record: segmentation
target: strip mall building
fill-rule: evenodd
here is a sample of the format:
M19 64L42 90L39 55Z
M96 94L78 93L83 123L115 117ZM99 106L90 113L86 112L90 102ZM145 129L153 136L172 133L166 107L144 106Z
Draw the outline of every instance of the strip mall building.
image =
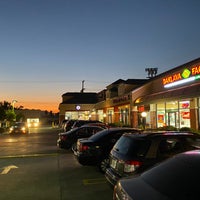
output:
M199 129L200 121L200 58L197 59L177 67L173 69L159 75L152 79L147 83L137 89L132 91L132 112L131 114L133 118L132 123L133 127L137 127L140 122L140 119L145 121L146 126L150 128L155 128L165 126L173 126L177 128L188 127L195 129Z
M199 58L192 61L172 69L145 81L141 80L139 84L133 83L134 78L131 83L124 81L118 81L108 86L105 92L105 98L102 100L97 102L90 106L92 109L88 110L88 116L109 123L120 123L134 127L146 126L144 128L152 128L152 129L165 126L172 126L177 128L188 127L195 129L200 129L200 58ZM61 119L63 119L62 115L66 112L65 106L70 106L62 102L59 107Z

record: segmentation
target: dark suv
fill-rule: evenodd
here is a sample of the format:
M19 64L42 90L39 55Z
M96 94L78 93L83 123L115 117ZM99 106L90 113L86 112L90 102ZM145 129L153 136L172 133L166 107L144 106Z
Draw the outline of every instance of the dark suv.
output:
M158 133L144 133L140 135L124 134L118 141L112 149L109 158L110 162L109 166L106 171L105 176L107 180L110 184L114 186L119 179L125 177L141 173L142 172L156 164L176 154L189 150L196 149L200 149L200 136L196 134L191 133L171 132L160 132Z
M118 139L125 133L135 133L139 134L140 130L132 128L110 128L99 132L92 136L86 139L78 139L76 148L74 152L74 154L80 164L85 165L97 165L102 172L104 172L108 165L109 161L108 157L110 152L110 151Z

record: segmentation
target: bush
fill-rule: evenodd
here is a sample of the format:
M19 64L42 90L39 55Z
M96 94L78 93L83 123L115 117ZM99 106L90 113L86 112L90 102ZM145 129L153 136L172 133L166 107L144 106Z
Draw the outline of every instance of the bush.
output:
M186 131L184 132L189 132L198 133L199 135L200 132L197 130L187 127L183 127L179 129L179 131L183 132Z
M4 133L5 132L5 128L1 127L0 128L0 133Z
M171 131L177 131L177 128L172 126L162 126L164 127L159 127L158 130Z

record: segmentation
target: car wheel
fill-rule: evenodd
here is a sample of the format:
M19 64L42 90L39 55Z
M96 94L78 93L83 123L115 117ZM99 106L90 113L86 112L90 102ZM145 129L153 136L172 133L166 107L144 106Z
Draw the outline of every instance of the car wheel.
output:
M72 151L76 151L77 149L77 144L75 143L73 144L72 145L71 151L72 149Z
M109 158L104 158L99 164L99 168L101 172L105 173L107 168L108 168L109 164Z

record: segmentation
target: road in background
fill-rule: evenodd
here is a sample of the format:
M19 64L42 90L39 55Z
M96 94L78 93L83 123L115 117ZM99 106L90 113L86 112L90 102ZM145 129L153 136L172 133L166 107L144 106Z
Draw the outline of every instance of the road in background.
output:
M108 184L107 184L103 174L98 171L94 166L81 166L76 160L70 150L65 150L61 149L56 146L57 134L62 131L58 129L53 129L50 127L43 128L32 130L30 134L26 135L13 136L7 135L0 135L0 147L1 151L0 156L0 200L14 200L18 199L23 200L27 199L31 200L33 199L42 200L46 199L51 200L74 200L79 199L86 200L90 199L98 200L103 199L105 200L112 199L112 190Z

